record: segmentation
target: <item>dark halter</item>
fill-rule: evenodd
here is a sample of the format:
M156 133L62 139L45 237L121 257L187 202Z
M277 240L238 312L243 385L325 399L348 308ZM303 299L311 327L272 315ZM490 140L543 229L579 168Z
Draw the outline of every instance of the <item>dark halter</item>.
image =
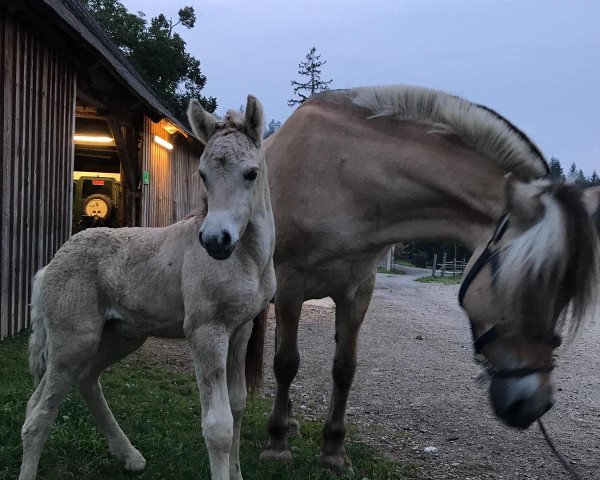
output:
M499 220L492 236L461 284L458 297L460 306L464 308L463 304L466 293L471 284L479 273L490 262L492 270L492 283L498 270L498 258L497 251L493 251L491 247L501 239L507 230L509 223L509 218L508 214L503 214ZM522 377L537 373L552 372L554 365L542 367L526 367L511 369L500 369L488 365L487 370L490 375L497 378L507 378ZM476 357L481 356L481 352L484 347L494 341L499 337L498 327L495 325L478 337L476 336L472 323L471 330L473 338L473 344Z

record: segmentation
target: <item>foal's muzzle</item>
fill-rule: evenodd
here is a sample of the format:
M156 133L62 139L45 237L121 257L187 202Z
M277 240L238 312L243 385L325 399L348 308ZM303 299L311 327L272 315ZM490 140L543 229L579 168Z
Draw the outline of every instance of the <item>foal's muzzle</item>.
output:
M551 384L541 385L537 374L532 374L524 377L500 378L492 378L490 389L491 401L496 415L509 426L521 429L525 429L551 409L554 403Z
M199 239L200 243L206 250L209 255L218 260L224 260L229 258L235 248L237 241L232 235L228 229L205 229L203 225L199 232Z

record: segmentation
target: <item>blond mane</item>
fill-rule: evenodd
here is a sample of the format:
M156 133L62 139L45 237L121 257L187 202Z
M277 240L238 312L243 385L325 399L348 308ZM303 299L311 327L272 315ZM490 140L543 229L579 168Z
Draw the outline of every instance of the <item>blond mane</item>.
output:
M541 151L524 133L499 114L486 107L440 91L419 87L400 85L391 86L362 87L345 90L327 91L312 97L340 104L350 104L364 108L370 112L369 117L392 117L401 121L410 121L428 125L432 134L454 135L467 145L488 157L506 171L511 172L523 179L540 178L548 173L548 165Z

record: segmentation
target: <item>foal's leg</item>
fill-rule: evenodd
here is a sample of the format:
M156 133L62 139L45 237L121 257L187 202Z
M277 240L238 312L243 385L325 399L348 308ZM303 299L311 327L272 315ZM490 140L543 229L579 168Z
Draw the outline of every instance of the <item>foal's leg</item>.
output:
M19 480L33 480L36 476L38 464L43 448L60 407L71 386L76 382L77 376L98 346L100 335L99 330L101 323L101 318L96 324L87 317L80 317L75 314L64 321L57 320L53 324L61 327L58 333L48 332L49 347L47 368L41 381L28 403L25 421L22 428L23 455ZM84 333L77 332L76 328L68 328L75 325L83 329Z
M360 328L370 302L375 282L375 273L369 279L359 286L354 297L349 299L344 297L335 299L336 305L336 349L333 368L333 390L330 409L324 428L323 434L324 440L319 464L338 474L342 474L352 470L351 460L347 455L343 446L345 434L345 418L347 402L356 367L357 339Z
M106 326L103 333L101 343L98 351L81 377L79 383L79 390L89 408L100 431L104 433L111 453L124 464L125 469L133 471L141 470L146 466L146 461L139 451L133 446L118 424L105 400L99 380L99 376L106 368L120 360L139 348L145 341L145 337L126 340L118 330L117 325L111 323Z
M233 437L233 418L229 402L226 374L229 336L225 329L217 325L202 325L191 330L186 329L186 335L190 344L200 395L202 410L202 430L209 455L212 480L229 480L229 460Z
M247 392L245 378L245 361L247 346L252 330L252 322L247 322L239 327L234 333L230 340L227 361L227 376L229 401L233 417L233 437L229 460L230 480L242 480L239 456L240 437L242 420L246 404Z
M292 455L287 445L286 436L289 427L288 410L291 410L291 403L289 397L290 386L298 371L300 360L297 341L298 327L303 301L303 292L298 285L290 285L290 280L285 284L279 285L276 296L275 303L276 320L277 324L276 339L277 344L273 367L277 384L276 395L272 412L268 424L269 437L267 446L260 455L261 460L275 460L288 462L292 460Z
M19 480L32 480L36 478L38 464L44 446L58 412L59 408L75 379L71 372L49 365L44 377L45 381L41 382L34 393L38 400L31 408L27 414L21 433L23 445L23 454Z

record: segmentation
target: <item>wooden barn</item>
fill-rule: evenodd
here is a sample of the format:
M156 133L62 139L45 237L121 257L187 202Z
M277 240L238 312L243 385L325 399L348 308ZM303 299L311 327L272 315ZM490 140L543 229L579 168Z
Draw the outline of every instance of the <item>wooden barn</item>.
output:
M13 335L28 326L28 307L32 278L36 271L47 263L74 231L97 226L165 226L180 219L199 206L203 187L196 172L202 146L159 100L78 0L7 0L0 5L0 150L2 158L0 209L0 339Z

